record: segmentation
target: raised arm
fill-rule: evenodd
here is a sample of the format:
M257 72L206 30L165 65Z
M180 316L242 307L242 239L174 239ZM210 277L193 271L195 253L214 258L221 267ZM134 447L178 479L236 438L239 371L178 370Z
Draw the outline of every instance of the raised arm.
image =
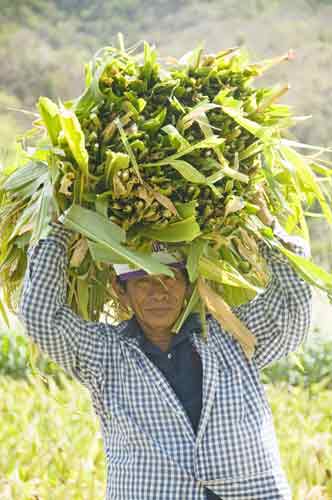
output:
M271 272L271 277L266 291L247 303L232 309L235 313L248 327L257 339L257 343L253 359L260 370L272 362L285 356L289 353L296 350L307 337L310 325L312 313L312 293L311 288L294 270L283 255L278 250L269 248L264 242L260 242L259 246L262 253L268 262ZM286 246L299 256L310 257L310 249L305 241L301 238L288 235L278 223L273 231Z
M66 303L66 293L67 289L66 278L68 262L68 246L72 233L57 223L51 223L52 231L48 237L39 241L28 253L28 264L19 305L19 317L24 325L28 336L36 342L43 352L81 382L88 386L92 384L102 376L103 360L106 339L104 323L86 321L72 311Z

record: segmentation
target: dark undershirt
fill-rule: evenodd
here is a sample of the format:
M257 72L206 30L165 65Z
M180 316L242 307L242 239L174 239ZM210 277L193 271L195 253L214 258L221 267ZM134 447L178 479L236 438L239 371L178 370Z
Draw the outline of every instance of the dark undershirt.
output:
M187 319L179 333L173 337L169 349L165 352L148 340L144 335L138 322L134 317L130 320L128 325L133 335L137 335L139 339L141 349L146 355L162 373L176 394L183 406L189 418L195 433L197 433L202 407L202 366L201 359L190 339L190 333L194 330L196 331L201 328L198 314L192 314ZM208 490L206 490L207 496L207 500L221 500L216 495Z

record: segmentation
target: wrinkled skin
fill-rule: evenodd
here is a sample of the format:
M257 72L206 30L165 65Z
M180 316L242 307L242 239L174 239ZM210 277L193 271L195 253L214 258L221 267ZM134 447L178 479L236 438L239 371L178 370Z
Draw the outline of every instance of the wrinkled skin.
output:
M146 337L152 342L160 347L164 352L168 349L172 338L171 328L178 318L184 306L185 299L190 297L192 288L189 284L185 273L181 270L173 268L175 277L173 278L163 275L147 275L126 280L126 285L120 284L115 277L112 284L119 298L123 305L131 307Z

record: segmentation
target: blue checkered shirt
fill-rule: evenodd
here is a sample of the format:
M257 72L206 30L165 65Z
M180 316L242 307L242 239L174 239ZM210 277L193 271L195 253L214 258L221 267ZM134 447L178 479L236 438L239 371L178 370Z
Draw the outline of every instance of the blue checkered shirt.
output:
M291 500L291 494L288 482L282 469L271 411L260 378L260 371L263 367L297 349L307 336L311 317L312 292L310 286L302 280L278 251L260 243L260 249L268 261L271 272L269 284L265 291L246 304L232 309L256 336L257 346L252 360L248 361L239 343L223 329L213 317L208 318L209 337L207 342L203 341L198 330L190 332L190 340L200 356L203 368L202 407L197 433L193 429L189 418L174 391L161 372L143 352L136 337L128 334L128 321L115 326L107 323L86 321L74 313L66 303L68 254L67 249L72 232L53 224L52 233L29 250L28 268L26 274L19 307L19 315L29 337L33 339L47 355L89 389L94 409L99 418L106 456L107 478L106 500L206 500L206 487L224 500ZM309 257L310 250L302 238L289 236L281 230L281 237L292 244L295 253Z

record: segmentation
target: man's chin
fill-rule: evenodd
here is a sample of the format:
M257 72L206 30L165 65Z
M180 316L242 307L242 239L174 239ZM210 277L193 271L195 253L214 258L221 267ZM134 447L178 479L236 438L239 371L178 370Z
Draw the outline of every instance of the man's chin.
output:
M177 313L169 311L161 310L156 310L152 312L151 312L144 318L145 322L151 326L155 326L167 328L172 326L176 320L177 319L176 314Z

